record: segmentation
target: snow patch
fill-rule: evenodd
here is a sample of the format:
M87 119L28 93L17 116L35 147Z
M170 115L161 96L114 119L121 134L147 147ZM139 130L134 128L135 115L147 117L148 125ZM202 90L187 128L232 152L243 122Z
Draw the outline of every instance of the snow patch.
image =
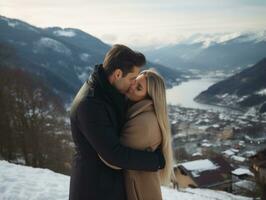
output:
M243 96L237 100L238 103L243 101L249 97L249 95L244 95L246 96Z
M0 20L1 19L7 22L8 26L12 27L12 28L16 27L19 23L14 21L12 21L5 17L0 16Z
M87 79L88 79L88 73L84 72L80 74L78 74L78 78L83 82Z
M204 155L200 152L196 152L192 154L193 158L195 156L200 156Z
M71 50L66 47L65 45L58 41L51 38L46 37L42 37L37 43L37 47L42 48L48 48L54 50L56 52L68 55L71 55Z
M16 22L12 22L8 21L8 26L10 26L10 27L14 28L19 24Z
M266 89L263 89L257 92L256 93L256 94L263 95L263 96L266 95Z
M80 59L85 62L89 61L89 58L92 56L86 53L83 53L79 55Z
M226 44L228 41L233 40L234 40L239 43L248 42L253 42L257 43L259 42L266 41L266 32L264 29L263 31L251 32L241 32L227 33L207 34L196 34L189 37L180 42L187 44L203 43L202 44L202 48L204 49L216 44Z
M253 176L255 175L248 169L242 168L238 168L234 170L233 169L232 174L237 175L246 175L244 174L248 175Z
M254 182L247 180L242 180L233 184L235 185L233 186L237 186L237 187L245 189L249 191L254 191L256 187L256 184Z
M236 161L240 162L244 162L246 159L244 157L233 155L231 158Z
M266 41L266 32L264 29L263 31L251 32L244 34L243 35L245 36L237 40L240 42L247 42L254 41L256 43Z
M55 35L59 36L68 37L72 37L76 36L76 33L72 30L57 30L53 32Z
M230 150L223 151L222 153L228 156L230 156L235 155L235 151L234 153L233 151L229 149Z
M64 200L68 199L69 182L70 178L67 176L59 174L47 169L41 169L29 167L22 166L9 163L5 161L0 161L0 199L5 200L6 199L26 200L30 199L35 200L43 199L58 200Z
M163 200L209 200L245 200L252 199L246 197L238 196L225 192L221 191L204 189L189 189L191 188L176 190L169 188L165 187L161 187L163 195Z
M251 151L247 151L242 154L246 156L249 157L254 156L256 153L256 151L255 151L249 150Z
M11 19L5 18L7 17L0 16L0 20L1 19L7 22L8 26L13 27L11 28L15 28L19 26L23 26L23 27L28 29L29 30L36 32L40 32L31 26L27 24L21 23L18 21L16 21Z
M211 147L213 145L209 143L202 143L202 145L200 146L205 147Z
M198 126L198 129L201 130L205 131L208 127L209 129L209 126Z
M75 66L74 67L75 71L76 70L78 78L82 81L81 82L87 81L86 80L88 79L89 75L93 70L94 69L90 66L83 67Z
M192 36L188 39L190 44L198 43L202 43L202 48L207 48L213 45L214 44L221 43L225 43L225 42L238 37L242 34L238 32L235 33L221 34L199 34Z

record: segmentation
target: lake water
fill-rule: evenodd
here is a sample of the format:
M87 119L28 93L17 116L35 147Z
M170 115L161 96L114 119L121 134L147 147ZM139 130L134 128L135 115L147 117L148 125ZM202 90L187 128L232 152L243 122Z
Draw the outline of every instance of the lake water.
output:
M208 87L221 80L221 79L214 78L208 77L204 77L200 79L191 80L184 82L179 85L167 90L166 94L167 96L167 100L168 104L177 105L184 107L202 109L209 109L217 111L222 111L226 109L218 106L214 106L205 104L201 104L194 101L193 99L204 90L208 89Z

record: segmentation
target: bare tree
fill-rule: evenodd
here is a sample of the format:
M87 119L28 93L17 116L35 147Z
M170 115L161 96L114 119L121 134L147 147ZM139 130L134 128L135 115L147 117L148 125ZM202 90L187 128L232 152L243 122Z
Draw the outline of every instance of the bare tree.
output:
M6 159L11 161L18 158L23 158L26 165L30 165L36 167L47 167L60 172L63 171L67 173L65 164L69 161L72 155L72 149L69 144L71 140L71 137L67 136L68 128L65 121L66 113L60 98L53 93L46 85L31 74L25 71L17 69L10 69L0 68L0 98L1 118L0 129L1 133L0 138L0 154Z

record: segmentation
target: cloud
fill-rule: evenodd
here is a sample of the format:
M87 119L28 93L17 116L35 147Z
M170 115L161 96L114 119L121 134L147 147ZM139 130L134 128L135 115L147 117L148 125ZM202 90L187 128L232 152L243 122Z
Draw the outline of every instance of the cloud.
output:
M103 34L100 38L106 42L109 43L113 44L118 42L115 42L119 39L118 38L115 34Z
M98 0L68 0L60 1L48 0L44 1L38 0L1 0L0 7L0 14L8 17L21 19L39 27L56 26L78 28L83 30L103 40L108 43L125 43L134 46L149 46L169 44L180 40L180 38L197 33L236 32L251 30L262 29L266 28L266 0L256 0L252 1L246 0L225 0L221 1L205 0L197 1L199 0L144 0L136 0L132 1L128 0L114 0L110 1Z

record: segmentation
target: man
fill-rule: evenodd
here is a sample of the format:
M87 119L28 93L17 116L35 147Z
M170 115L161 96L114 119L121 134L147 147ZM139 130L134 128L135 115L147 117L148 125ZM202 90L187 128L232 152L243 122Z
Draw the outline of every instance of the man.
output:
M145 64L145 58L143 54L136 52L125 46L121 45L114 45L106 55L103 64L96 66L89 80L85 82L73 101L70 117L71 121L71 130L76 149L76 153L73 162L69 196L70 200L107 200L125 200L126 197L122 170L115 170L110 168L103 163L99 157L100 156L109 163L124 169L152 171L156 171L164 167L165 161L161 151L149 152L131 149L120 144L119 135L124 123L126 111L126 101L124 95L134 81L140 70L140 67Z

